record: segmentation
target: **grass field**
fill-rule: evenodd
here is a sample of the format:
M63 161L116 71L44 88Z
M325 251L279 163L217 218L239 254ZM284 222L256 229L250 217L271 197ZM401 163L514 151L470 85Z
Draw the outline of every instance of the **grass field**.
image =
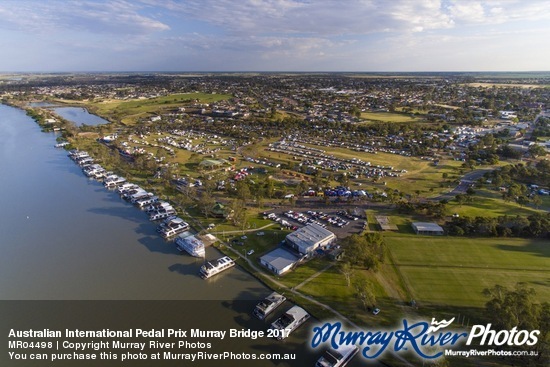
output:
M550 299L550 247L548 241L523 239L434 237L394 234L387 234L385 238L395 264L415 298L421 304L457 306L458 307L483 307L487 300L482 294L483 289L499 284L504 286L513 287L516 282L525 282L537 291L537 296L541 301Z
M165 109L180 107L193 101L197 100L201 103L212 103L231 98L231 95L221 94L193 93L186 93L184 94L175 94L161 97L144 99L139 99L127 101L119 100L109 100L88 104L90 111L101 116L107 116L116 119L120 119L123 123L130 124L135 123L138 118L150 116L148 115L159 112Z
M486 189L477 190L472 203L460 205L452 199L449 203L449 212L456 213L463 216L469 216L471 217L482 216L523 215L527 216L542 211L535 208L530 204L527 206L522 206L513 201L505 201L503 200L500 192ZM542 207L547 207L550 200L544 198Z
M388 122L402 123L409 122L415 122L422 121L421 117L417 118L413 117L409 114L396 113L386 112L361 112L361 118L367 120L371 121Z

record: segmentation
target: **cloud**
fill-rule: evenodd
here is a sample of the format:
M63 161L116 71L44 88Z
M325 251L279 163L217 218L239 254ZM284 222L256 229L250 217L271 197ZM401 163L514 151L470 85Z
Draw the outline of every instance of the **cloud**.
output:
M240 1L226 0L190 0L183 2L145 0L141 3L165 8L222 28L232 33L279 34L305 34L322 36L355 35L363 35L377 32L412 31L423 29L444 28L452 26L450 18L444 13L439 0L412 1L408 0L358 0L336 1L330 0L310 1L288 0L244 0Z
M449 15L455 21L460 24L470 24L474 23L483 24L500 24L515 21L523 21L527 22L545 19L550 20L550 1L546 0L515 0L493 1L474 1L452 0L448 8Z
M22 0L20 1L7 1L0 4L0 28L25 32L42 34L61 31L79 31L102 34L106 33L115 34L142 34L152 32L168 30L169 26L151 17L140 14L141 8L131 1L90 1L86 0L76 1L51 0L51 1Z

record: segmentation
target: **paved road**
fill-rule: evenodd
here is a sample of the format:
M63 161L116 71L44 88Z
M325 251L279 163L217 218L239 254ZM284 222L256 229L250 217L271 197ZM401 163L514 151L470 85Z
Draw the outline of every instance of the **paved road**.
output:
M479 178L483 177L485 173L493 171L497 167L493 167L489 168L477 169L465 174L460 180L459 185L449 192L441 195L437 197L433 198L433 200L440 200L445 199L449 200L454 198L458 194L464 194L471 184L476 182Z

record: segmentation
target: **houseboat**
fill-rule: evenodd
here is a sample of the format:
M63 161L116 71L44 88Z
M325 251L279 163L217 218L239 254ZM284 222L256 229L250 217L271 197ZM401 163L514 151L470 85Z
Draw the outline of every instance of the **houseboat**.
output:
M281 317L271 324L271 329L280 331L272 334L279 340L281 340L289 336L291 332L292 332L310 318L310 315L302 308L298 306L294 306L283 314Z
M189 225L182 218L176 217L168 217L164 222L160 224L157 230L164 238L168 238L184 232L189 229Z
M347 365L353 358L357 353L359 349L356 345L343 345L337 350L330 348L316 361L315 367L343 367Z
M194 236L189 234L189 232L185 232L177 236L175 242L179 251L182 252L184 251L190 254L191 256L205 258L205 246L203 242Z
M273 292L267 297L263 300L257 304L253 312L253 313L258 319L263 320L286 300L286 297L276 292Z
M200 275L203 279L207 279L228 269L235 266L235 262L228 256L223 257L218 259L212 262L206 262L200 269Z

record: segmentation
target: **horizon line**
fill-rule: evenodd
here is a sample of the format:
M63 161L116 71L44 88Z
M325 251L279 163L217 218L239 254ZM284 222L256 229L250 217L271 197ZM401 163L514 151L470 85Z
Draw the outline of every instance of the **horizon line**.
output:
M114 74L129 73L137 74L144 73L177 74L177 73L188 74L218 74L222 73L235 74L286 74L290 73L303 74L354 74L421 74L432 73L437 74L446 73L450 74L454 73L458 74L475 73L550 73L550 70L531 70L527 71L509 70L505 71L487 70L476 70L462 71L458 70L432 71L427 70L423 71L320 71L302 71L298 70L292 71L232 71L228 70L194 71L193 70L187 71L183 70L175 71L151 70L122 70L116 71L112 70L92 71L80 70L82 71L0 71L0 75L7 74L105 74L110 73Z

